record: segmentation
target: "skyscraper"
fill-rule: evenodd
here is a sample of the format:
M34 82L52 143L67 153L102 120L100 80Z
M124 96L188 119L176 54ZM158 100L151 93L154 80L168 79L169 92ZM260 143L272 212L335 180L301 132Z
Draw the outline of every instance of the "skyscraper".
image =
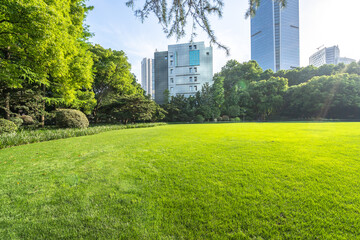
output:
M299 0L288 0L285 8L281 8L280 4L276 1L272 0L262 0L260 6L257 10L256 15L251 20L251 59L257 61L263 70L271 69L275 71L292 69L300 66L300 57L299 24Z
M199 91L200 91L203 85L207 83L211 85L213 76L213 64L212 47L205 47L204 42L194 42L192 43L169 45L168 47L168 51L154 53L155 79L155 101L158 103L164 103L164 91L169 89L170 96L183 95L186 97L193 96Z
M151 95L152 99L154 99L155 92L154 91L155 86L154 85L154 70L153 59L144 58L141 63L141 86L146 92L146 93Z

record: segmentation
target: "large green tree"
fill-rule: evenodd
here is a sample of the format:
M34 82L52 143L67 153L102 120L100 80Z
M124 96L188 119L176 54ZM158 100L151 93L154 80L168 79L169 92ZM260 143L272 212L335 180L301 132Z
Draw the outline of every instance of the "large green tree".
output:
M23 88L26 83L28 88L40 88L42 92L42 102L49 104L54 104L70 106L74 104L79 106L84 99L84 93L88 92L92 83L92 59L84 41L87 35L83 22L87 9L83 0L35 0L31 1L21 0L3 0L0 4L0 88L5 100L3 107L8 118L11 112L9 103L12 92ZM91 98L91 94L86 95Z

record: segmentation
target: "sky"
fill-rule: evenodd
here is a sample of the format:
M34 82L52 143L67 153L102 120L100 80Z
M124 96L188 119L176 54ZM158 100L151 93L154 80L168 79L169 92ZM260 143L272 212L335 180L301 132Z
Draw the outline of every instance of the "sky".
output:
M167 38L156 18L152 15L143 23L135 17L132 9L125 6L126 1L112 0L89 0L88 5L94 6L94 10L89 13L86 22L94 36L90 41L95 44L99 44L106 48L110 48L114 50L124 50L132 67L132 71L140 82L141 77L141 60L146 57L153 58L154 50L167 51L167 45L189 42L191 36L186 36L177 42L175 38ZM360 60L360 31L358 25L360 18L359 14L360 0L300 0L300 58L301 66L308 66L309 58L321 46L329 47L337 44L340 49L340 56ZM219 72L229 59L234 59L240 62L250 61L251 55L250 32L250 19L245 19L245 13L248 7L248 0L224 0L223 18L211 17L211 24L219 41L230 49L230 56L226 55L225 51L214 46L213 55L214 73ZM198 29L197 36L193 41L204 41L207 46L210 41L205 33ZM137 0L138 8L143 1Z

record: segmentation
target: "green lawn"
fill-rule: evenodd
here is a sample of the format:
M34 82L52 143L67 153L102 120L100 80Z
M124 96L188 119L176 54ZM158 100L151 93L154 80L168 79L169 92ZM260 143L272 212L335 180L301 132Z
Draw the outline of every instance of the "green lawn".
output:
M357 239L360 235L360 123L240 123L236 124L215 124L169 125L152 128L112 131L90 136L43 142L0 150L0 239L200 239Z

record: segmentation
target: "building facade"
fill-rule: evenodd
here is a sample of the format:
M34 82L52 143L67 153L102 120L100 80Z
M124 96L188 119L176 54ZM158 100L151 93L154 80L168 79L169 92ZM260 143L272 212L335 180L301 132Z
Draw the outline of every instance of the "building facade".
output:
M262 0L260 6L257 10L256 15L251 20L251 59L257 61L263 70L271 69L275 72L281 70L287 70L299 67L300 65L300 51L299 28L299 0L288 0L286 8L281 8L280 4L276 1L270 0Z
M154 74L154 59L144 58L141 63L141 86L146 92L146 93L151 95L152 99L154 99L155 95L155 90L154 92L155 87Z
M197 93L196 92L201 90L202 86L207 83L211 86L213 75L213 54L212 47L206 47L204 42L193 42L195 43L177 44L168 46L168 51L154 53L155 78L155 101L160 104L164 103L166 101L164 93L168 89L170 96L183 95L186 97L193 96Z
M336 65L340 63L349 64L356 61L353 59L340 57L340 50L338 46L331 46L333 47L324 48L320 49L309 58L309 64L315 66L315 67L319 67L326 64L332 64Z

